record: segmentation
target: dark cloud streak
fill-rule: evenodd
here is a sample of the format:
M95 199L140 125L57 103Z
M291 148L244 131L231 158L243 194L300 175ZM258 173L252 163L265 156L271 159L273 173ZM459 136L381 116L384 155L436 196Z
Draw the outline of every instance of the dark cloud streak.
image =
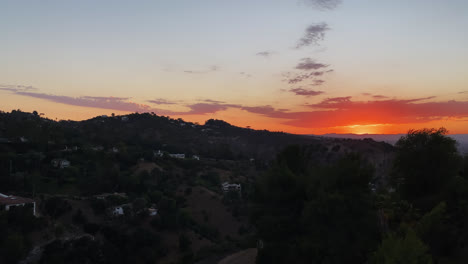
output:
M306 28L305 35L299 40L297 45L296 46L297 49L304 47L304 46L317 45L319 41L324 40L326 31L330 30L330 29L326 23L323 22L318 24L313 24Z

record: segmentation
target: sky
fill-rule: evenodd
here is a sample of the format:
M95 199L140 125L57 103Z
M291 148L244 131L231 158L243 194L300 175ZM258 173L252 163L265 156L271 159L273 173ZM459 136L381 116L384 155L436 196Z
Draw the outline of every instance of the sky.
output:
M50 119L81 120L100 115L152 112L158 114L200 123L212 118L221 119L238 126L302 134L347 133L405 133L410 129L446 127L453 134L468 133L468 33L468 1L404 0L385 1L365 0L212 0L93 1L51 0L36 1L0 0L0 110L37 111Z

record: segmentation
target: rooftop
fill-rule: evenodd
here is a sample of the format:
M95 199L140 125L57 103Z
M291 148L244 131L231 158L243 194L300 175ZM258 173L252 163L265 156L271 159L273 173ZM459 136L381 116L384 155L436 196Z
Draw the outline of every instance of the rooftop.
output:
M10 205L28 203L33 203L34 201L34 200L27 198L15 196L10 196L0 193L0 204L5 205Z

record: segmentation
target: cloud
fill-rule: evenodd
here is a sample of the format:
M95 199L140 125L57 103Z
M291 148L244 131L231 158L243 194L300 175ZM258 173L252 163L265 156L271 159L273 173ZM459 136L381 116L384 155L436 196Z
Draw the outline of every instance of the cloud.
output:
M262 115L271 118L282 119L281 123L286 125L307 128L319 128L343 126L378 124L404 124L423 123L436 120L444 120L452 118L459 119L468 118L468 101L432 101L436 96L406 99L395 99L360 101L354 101L352 97L348 96L327 98L321 101L306 105L306 110L300 111L293 111L286 109L277 109L269 105L257 106L247 106L239 104L232 104L209 99L204 99L199 102L191 104L178 103L182 106L188 107L188 111L177 112L169 110L155 108L148 105L133 102L127 97L107 97L85 96L76 97L56 95L35 92L23 91L30 88L22 88L1 86L0 89L19 95L36 98L53 102L69 105L133 112L154 112L160 115L200 115L211 114L233 108L243 110L250 113ZM303 88L296 88L289 91L305 96L319 95L319 91L308 90ZM165 102L165 99L158 99L153 101Z
M316 104L309 104L310 111L291 112L286 110L275 109L269 106L257 107L244 107L241 109L254 113L260 114L272 118L288 119L283 124L297 127L310 128L318 128L342 126L357 125L380 124L384 123L391 124L399 124L422 123L437 120L444 120L448 118L464 118L468 117L468 101L427 102L424 101L435 98L431 97L410 99L400 99L369 101L353 101L351 96L328 98Z
M324 64L315 62L316 61L310 58L304 58L300 60L302 61L294 68L301 70L316 70L328 67L329 65Z
M334 9L343 2L341 1L343 0L303 0L307 3L311 5L320 10L330 10Z
M314 79L310 85L315 86L319 86L323 84L324 83L326 82L324 80L316 79L315 80Z
M257 53L256 52L256 56L267 57L269 57L275 53L271 51L262 51Z
M10 85L0 84L0 90L10 91L11 92L28 91L33 91L38 90L38 89L32 86L16 85Z
M246 78L248 78L252 77L252 75L248 73L244 72L242 72L238 73Z
M289 72L284 74L285 79L282 80L290 84L295 84L324 75L326 73L331 72L329 71L313 71L315 72L311 72L303 74L294 74ZM315 83L315 79L312 84L313 85L320 85L324 83L323 79Z
M353 101L349 97L341 97L329 98L315 104L308 105L313 111L293 113L289 116L293 119L284 123L292 126L313 128L355 125L380 124L382 123L397 124L422 123L437 120L444 120L448 118L463 118L468 117L468 101L427 102L422 102L434 98L434 97L417 98L404 100L400 99L370 101Z
M126 101L130 98L108 97L91 97L89 96L75 97L54 95L42 93L20 92L14 92L19 95L37 98L59 103L78 106L99 108L106 109L111 109L123 111L138 112L145 112L155 110L147 105Z
M295 95L299 95L308 97L312 96L316 96L325 93L322 91L318 91L312 90L301 88L294 88L289 90L289 91L295 93Z
M288 118L289 116L288 109L276 109L269 105L265 105L267 106L244 106L239 109L241 109L251 113L263 115L268 117L279 118Z
M186 70L182 71L185 73L192 74L204 74L212 72L215 72L220 70L220 67L216 65L211 65L213 66L209 66L207 70Z
M226 102L216 100L208 99L201 99L203 100L198 100L200 101L210 103L214 103L221 104Z
M152 100L150 100L146 101L157 105L172 105L177 104L176 102L167 100L166 99L159 98Z
M388 99L389 97L382 95L373 95L372 97L375 99Z
M296 46L297 49L301 48L301 47L313 45L317 45L319 41L323 40L325 36L325 32L329 30L331 30L330 29L326 23L323 22L318 24L313 24L306 28L305 36L301 38Z
M362 93L362 95L371 97L375 99L386 99L390 98L390 97L383 95L375 95L371 93L369 93L365 92L367 93Z
M6 87L1 87L0 89L9 91L17 95L41 99L57 103L76 106L85 107L116 110L120 111L137 112L155 112L162 115L172 114L174 112L168 110L153 108L148 105L142 104L137 103L129 101L130 98L118 97L106 97L84 96L76 97L57 95L35 92L29 92L30 89L18 89Z

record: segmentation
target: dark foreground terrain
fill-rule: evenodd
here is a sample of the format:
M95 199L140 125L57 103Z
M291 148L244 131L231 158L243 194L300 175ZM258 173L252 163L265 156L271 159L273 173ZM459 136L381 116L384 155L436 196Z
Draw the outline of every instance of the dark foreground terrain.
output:
M84 121L55 121L42 118L35 113L14 112L0 114L0 193L10 197L25 198L35 203L36 216L32 215L33 203L7 208L5 203L0 205L0 263L253 263L420 263L463 263L468 257L468 159L458 154L455 141L445 136L444 129L412 131L393 146L367 138L358 140L303 136L235 127L221 120L209 120L202 125L150 114L133 114L125 116L103 116Z

